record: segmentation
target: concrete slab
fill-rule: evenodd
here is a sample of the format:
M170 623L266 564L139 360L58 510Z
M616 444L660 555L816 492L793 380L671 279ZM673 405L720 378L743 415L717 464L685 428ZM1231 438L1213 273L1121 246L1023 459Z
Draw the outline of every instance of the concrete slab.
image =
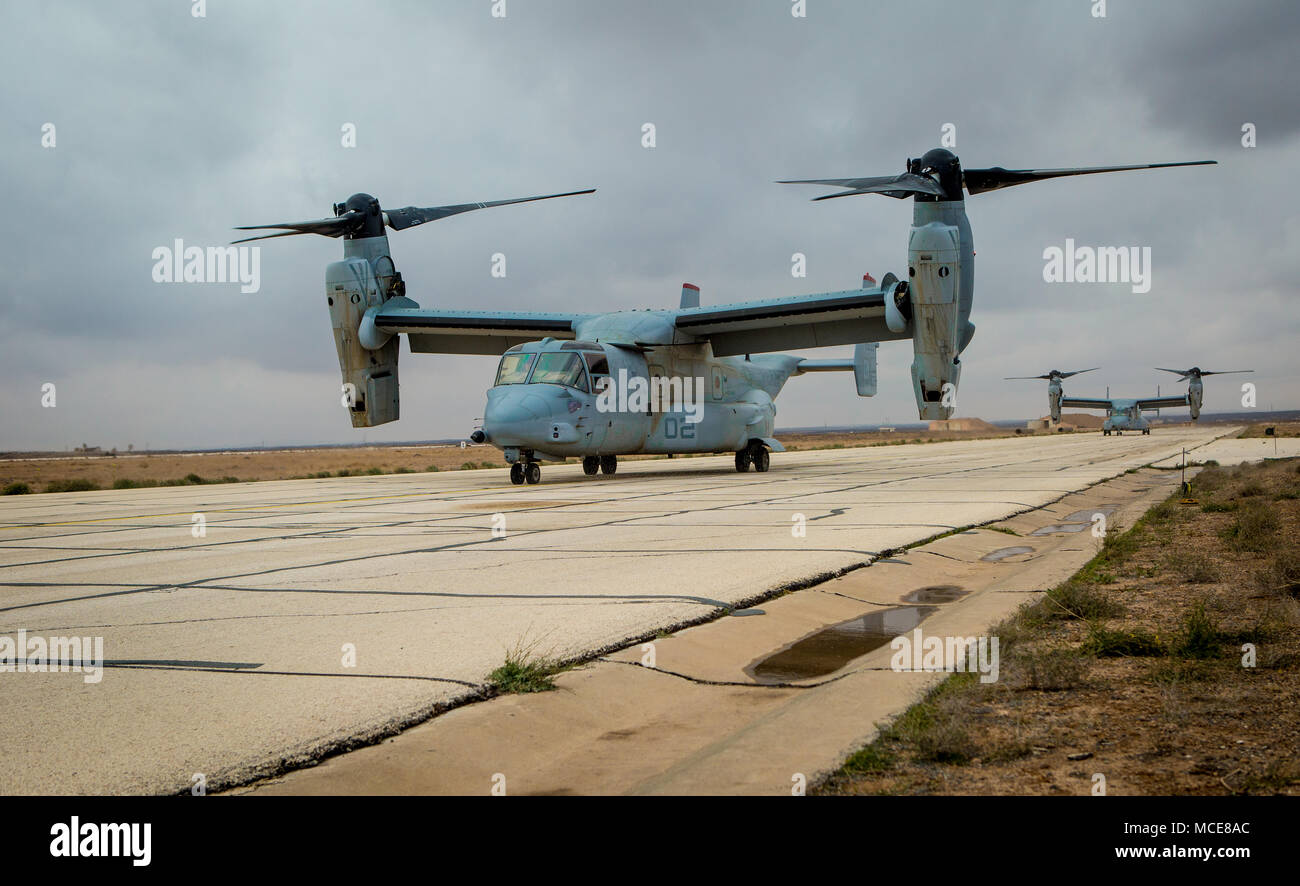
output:
M983 560L1013 537L989 528L945 537L810 588L770 600L740 616L727 617L617 652L558 679L559 692L505 697L453 711L390 740L239 792L271 795L334 794L484 794L503 785L510 794L784 794L838 767L848 755L871 739L879 724L911 705L944 675L893 671L888 643L789 687L758 686L746 666L849 618L896 609L922 588L957 586L962 595L951 602L933 604L919 627L925 636L966 637L982 635L1022 604L1075 572L1101 544L1089 534L1058 533L1033 539L1034 554L1018 562ZM1051 508L1015 519L1049 525L1062 514L1114 507L1113 518L1129 523L1177 488L1177 475L1145 470L1069 496ZM652 653L654 669L644 666Z
M882 550L1049 503L1061 495L1214 438L1222 429L1168 429L1144 438L1070 435L781 454L768 474L735 474L728 457L628 463L612 478L586 478L577 466L547 467L540 487L511 487L503 470L14 497L0 499L0 635L102 636L110 667L99 684L83 684L79 674L0 674L0 695L10 716L0 722L0 792L160 793L187 790L193 773L204 773L211 787L238 784L392 733L477 692L485 677L521 641L552 655L578 657L696 619L766 592L862 564ZM206 536L192 536L195 513L205 519ZM493 537L495 515L504 515L505 538ZM355 645L356 666L344 664L346 644ZM802 515L806 537L790 532Z

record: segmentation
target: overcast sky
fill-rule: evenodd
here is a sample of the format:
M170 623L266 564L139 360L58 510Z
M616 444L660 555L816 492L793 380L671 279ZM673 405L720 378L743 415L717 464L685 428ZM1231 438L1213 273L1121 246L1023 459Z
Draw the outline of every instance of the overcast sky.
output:
M1077 396L1136 395L1181 389L1151 366L1254 369L1260 408L1299 408L1297 283L1300 279L1300 91L1295 88L1300 8L1290 1L1109 0L1105 18L1093 17L1094 1L807 0L807 18L792 17L790 0L506 0L506 18L493 18L493 0L206 2L206 17L194 18L189 1L8 3L0 113L7 210L1 216L0 449L61 449L75 445L181 447L428 439L465 436L476 424L496 358L411 355L403 344L400 423L354 432L339 401L340 380L323 288L324 267L341 256L340 242L307 235L262 244L260 292L245 295L236 284L161 285L151 279L156 246L226 244L233 226L320 218L355 191L374 193L385 207L472 202L597 186L596 196L482 211L390 235L411 298L426 307L592 311L675 306L684 280L701 285L704 304L855 288L864 272L905 274L910 203L871 195L813 204L817 189L772 184L775 179L894 174L956 127L956 151L967 166L1054 167L1218 159L1219 166L1058 180L970 198L976 248L975 340L965 353L959 415L998 419L1042 415L1047 401L1041 386L1002 377L1101 365L1065 388ZM778 427L916 421L907 341L881 346L879 396L863 401L841 374L792 379L779 400ZM1069 238L1081 245L1151 247L1153 287L1143 295L1122 284L1046 284L1042 251ZM1240 377L1207 380L1207 411L1240 410ZM792 253L807 254L807 278L791 277ZM491 255L507 255L507 277L491 277ZM642 148L642 124L656 125L657 147ZM56 384L57 407L41 407L44 383ZM1241 146L1245 123L1257 126L1258 147ZM356 148L340 144L345 123L356 125ZM55 147L42 147L44 124L55 124Z

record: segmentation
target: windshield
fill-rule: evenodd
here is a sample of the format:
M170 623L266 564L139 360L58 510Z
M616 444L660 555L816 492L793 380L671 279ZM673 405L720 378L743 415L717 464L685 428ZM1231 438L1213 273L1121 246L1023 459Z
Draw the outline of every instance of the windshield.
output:
M500 385L521 384L525 382L535 354L527 353L508 353L502 358L495 384Z
M531 384L556 384L588 391L583 362L576 352L553 352L540 355L530 380Z

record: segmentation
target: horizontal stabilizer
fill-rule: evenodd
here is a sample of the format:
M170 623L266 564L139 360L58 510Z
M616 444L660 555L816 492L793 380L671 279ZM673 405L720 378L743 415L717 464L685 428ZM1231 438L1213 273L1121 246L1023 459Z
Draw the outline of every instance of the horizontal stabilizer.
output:
M823 359L819 360L803 359L798 362L795 370L796 374L816 372L853 371L858 395L862 397L876 396L877 390L877 353L880 346L877 342L856 344L853 359Z

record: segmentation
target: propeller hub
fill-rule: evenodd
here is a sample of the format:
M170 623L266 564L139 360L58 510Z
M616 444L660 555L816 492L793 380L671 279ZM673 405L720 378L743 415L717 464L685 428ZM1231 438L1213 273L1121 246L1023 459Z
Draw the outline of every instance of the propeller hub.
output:
M345 239L358 239L385 236L385 226L379 201L371 195L364 193L358 193L351 196L342 206L344 212L336 214L360 213L358 221L344 234ZM340 208L336 205L336 211Z
M963 178L959 158L949 150L942 148L934 148L924 154L919 161L914 161L919 167L917 174L929 174L935 179L945 192L942 197L922 194L915 198L921 201L960 201L964 200L963 187Z

